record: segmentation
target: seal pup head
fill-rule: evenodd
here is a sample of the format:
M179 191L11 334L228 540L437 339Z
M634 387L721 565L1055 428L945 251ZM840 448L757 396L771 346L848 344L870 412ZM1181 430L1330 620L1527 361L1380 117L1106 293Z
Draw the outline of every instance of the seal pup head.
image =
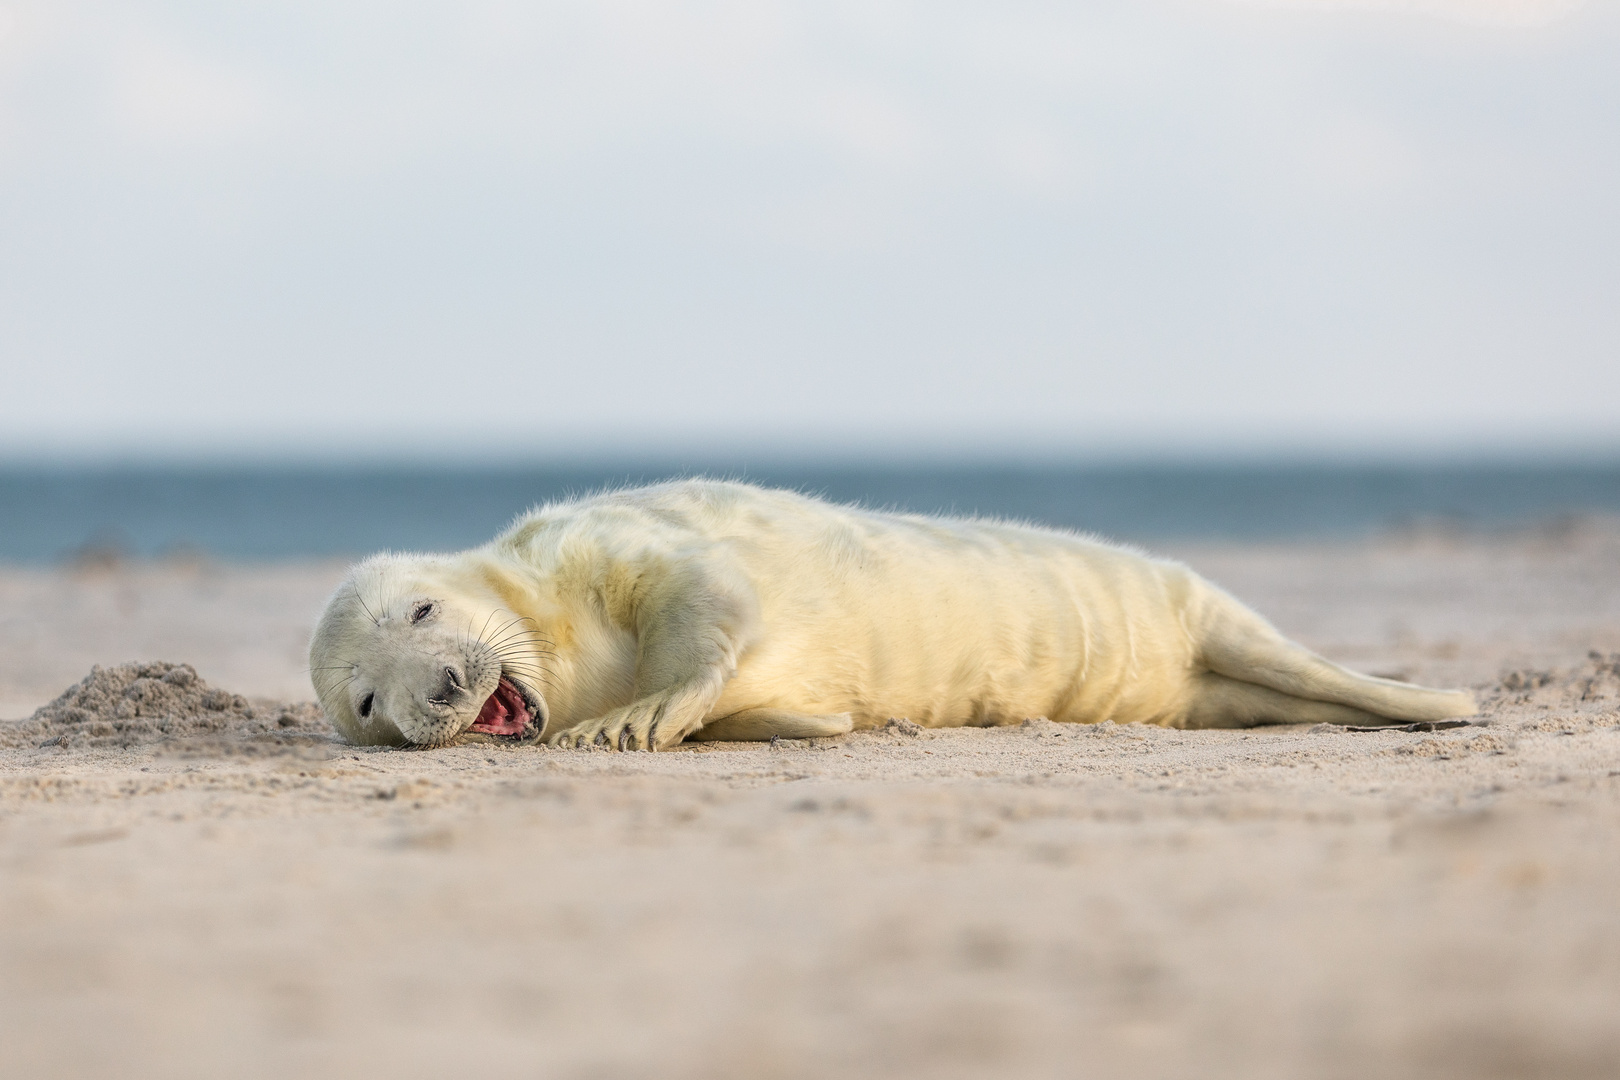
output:
M509 610L494 590L448 558L384 554L359 563L331 597L313 635L310 648L311 679L325 713L341 735L353 743L440 746L469 731L514 741L536 739L544 733L549 712L541 688L546 684L549 648L532 621Z

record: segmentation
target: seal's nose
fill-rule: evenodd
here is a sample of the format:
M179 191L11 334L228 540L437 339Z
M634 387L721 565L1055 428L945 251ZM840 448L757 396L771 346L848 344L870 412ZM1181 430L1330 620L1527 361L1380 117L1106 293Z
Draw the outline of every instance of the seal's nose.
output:
M459 698L466 695L464 674L453 666L446 666L443 670L443 679L437 694L429 696L428 700L432 705L449 706Z

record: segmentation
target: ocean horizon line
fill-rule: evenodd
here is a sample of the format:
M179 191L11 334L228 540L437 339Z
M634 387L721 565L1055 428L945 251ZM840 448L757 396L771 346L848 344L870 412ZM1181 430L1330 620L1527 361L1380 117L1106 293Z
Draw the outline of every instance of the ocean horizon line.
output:
M559 498L691 475L716 475L805 492L839 503L921 513L1005 518L1070 529L1133 543L1199 540L1259 541L1365 537L1420 525L1475 532L1512 530L1581 517L1620 515L1620 464L1471 463L1463 464L1202 463L905 465L878 463L738 465L723 470L671 464L602 463L548 467L250 466L19 469L0 464L0 562L39 564L69 560L86 551L118 552L136 558L183 550L232 561L357 555L380 549L453 550L482 544L529 507Z

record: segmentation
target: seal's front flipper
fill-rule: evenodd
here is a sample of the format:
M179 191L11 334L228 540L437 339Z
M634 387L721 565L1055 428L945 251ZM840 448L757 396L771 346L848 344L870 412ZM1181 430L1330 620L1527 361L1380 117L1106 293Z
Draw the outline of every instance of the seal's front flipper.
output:
M835 736L848 733L854 728L851 714L812 715L774 709L752 709L709 720L698 730L687 736L688 741L768 741L775 737L797 739Z

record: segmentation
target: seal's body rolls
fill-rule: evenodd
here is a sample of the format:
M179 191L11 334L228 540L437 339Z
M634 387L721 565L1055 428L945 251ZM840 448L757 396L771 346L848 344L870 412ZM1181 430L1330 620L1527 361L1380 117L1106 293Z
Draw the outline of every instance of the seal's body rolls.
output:
M736 483L690 480L539 507L487 546L451 556L378 556L359 565L331 601L312 642L312 667L323 704L342 733L358 741L441 743L467 730L626 747L663 747L687 737L764 738L830 734L903 716L925 726L996 725L1038 715L1065 722L1117 721L1205 727L1277 722L1367 723L1436 719L1473 713L1472 696L1355 675L1285 640L1260 617L1183 566L1068 533L1007 523L876 513Z

